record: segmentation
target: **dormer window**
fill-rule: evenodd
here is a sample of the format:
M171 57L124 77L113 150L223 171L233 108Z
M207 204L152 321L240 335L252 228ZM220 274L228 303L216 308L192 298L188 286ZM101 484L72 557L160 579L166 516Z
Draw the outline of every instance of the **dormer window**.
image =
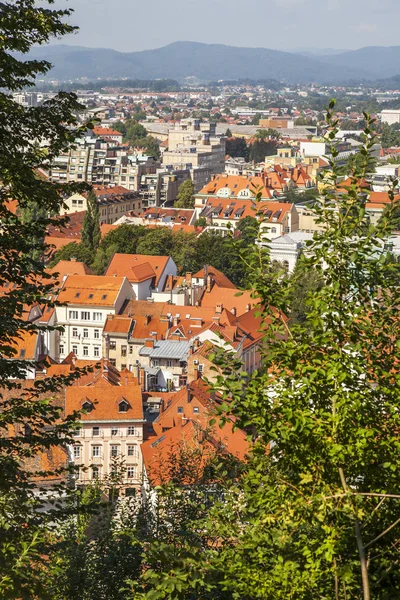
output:
M124 398L123 400L119 402L119 412L127 412L129 408L129 404Z
M92 402L88 400L86 400L82 405L82 409L88 412L88 413L92 411L94 407Z

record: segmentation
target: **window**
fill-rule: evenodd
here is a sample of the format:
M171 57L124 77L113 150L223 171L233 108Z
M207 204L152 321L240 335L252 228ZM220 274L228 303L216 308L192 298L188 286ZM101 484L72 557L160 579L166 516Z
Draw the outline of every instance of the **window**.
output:
M128 445L128 447L127 452L128 456L137 456L137 452L136 447L135 445Z
M128 466L127 469L127 478L132 479L135 477L135 467L131 466Z
M183 408L182 406L178 406L177 409L178 414L182 414L183 412Z
M173 365L173 361L169 359L167 361L167 367L172 367Z
M69 313L69 319L73 320L77 320L78 318L78 311L74 310L70 310Z
M92 435L95 436L99 436L100 434L100 428L99 426L96 426L92 427Z
M133 345L129 345L129 354L133 354Z
M62 355L64 354L64 345L60 344L59 347L59 354Z
M100 355L100 347L96 346L94 348L94 355L95 357L99 357Z
M89 354L89 350L88 346L83 346L83 356L88 356Z
M93 458L100 457L100 452L101 446L97 445L96 446L92 446L92 456Z
M159 365L159 360L157 359L152 359L152 364L154 367L158 367Z
M77 428L77 429L73 431L73 436L76 437L80 437L81 435L81 428Z
M99 479L100 474L100 470L99 467L94 465L93 467L92 465L92 479L96 480Z
M86 311L81 311L81 320L90 320L90 312Z
M129 403L125 400L121 400L123 401L119 402L119 412L127 412L129 407Z
M193 407L193 412L196 414L200 413L199 412L199 407Z
M73 329L72 327L72 337L77 338L78 336L78 328L74 327Z
M94 312L93 315L93 320L96 321L101 321L102 319L102 313L100 312Z
M116 359L110 359L110 361L111 365L115 367L116 365Z
M134 426L129 426L127 430L127 435L131 435L135 436L136 435L136 431Z
M99 329L95 329L94 332L94 338L96 339L100 339L100 331Z
M126 369L127 365L125 364L121 364L121 370L122 370Z
M88 338L89 336L89 330L86 328L84 328L83 331L83 336L84 338Z
M272 227L271 229L271 233L276 233L276 227Z
M116 427L112 427L111 430L111 435L114 436L118 435L118 428Z
M82 405L82 409L89 413L93 410L94 407L91 401L86 400Z
M126 357L127 355L127 346L125 345L121 347L121 355L122 357Z
M74 459L80 458L81 454L81 446L79 445L74 445L73 449L73 453Z
M78 346L74 345L72 347L72 351L76 356L78 353Z
M112 445L111 447L111 451L110 453L111 457L117 457L118 455L118 449L119 449L118 445Z
M116 348L116 343L115 341L111 341L110 340L109 345L110 350L115 350Z

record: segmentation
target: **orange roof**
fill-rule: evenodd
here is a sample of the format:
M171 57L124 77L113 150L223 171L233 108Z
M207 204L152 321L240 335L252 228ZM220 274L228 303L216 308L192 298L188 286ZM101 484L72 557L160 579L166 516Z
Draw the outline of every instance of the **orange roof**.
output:
M75 275L69 275L66 280L60 293L58 299L60 303L65 303L78 305L107 306L114 306L121 288L124 281L123 277L100 276L90 275L81 276Z
M93 128L93 131L95 135L104 136L121 136L122 138L122 133L116 130L110 128L97 126Z
M204 414L200 418L183 420L162 433L155 438L151 438L141 445L142 454L148 477L154 486L168 482L174 474L174 455L178 455L183 450L195 450L201 446L202 451L198 466L201 470L213 456L216 450L221 451L221 449L243 461L249 452L249 445L245 433L239 429L234 430L232 421L227 421L221 428L221 420L212 415ZM198 469L193 469L193 477L199 477ZM212 418L216 420L215 424L209 425Z
M387 204L391 202L388 192L375 192L373 190L370 194L368 199L369 203L379 204L384 205L382 204ZM400 199L400 195L395 195L394 197L394 201L399 201Z
M45 239L45 243L49 246L54 246L56 251L64 246L68 245L66 244L81 242L79 241L81 240L76 238L72 239L65 237L60 237L46 236Z
M128 334L131 328L133 320L129 317L117 315L109 315L105 324L104 333L119 333Z
M103 223L100 227L101 231L101 237L103 237L109 233L109 232L114 230L118 228L119 226L120 225L108 224Z
M105 275L110 276L126 277L130 281L137 281L137 276L135 273L134 268L147 263L154 272L156 285L158 285L160 279L166 267L169 257L167 256L155 256L147 255L129 254L115 253L112 258L109 264Z
M65 260L60 260L54 267L46 269L47 272L53 275L57 272L59 274L58 279L62 281L63 278L68 275L78 275L82 276L86 275L91 274L91 270L85 265L85 263L73 260L69 261Z
M99 421L118 420L122 421L137 420L143 421L142 395L141 386L130 384L126 386L100 386L96 387L86 386L72 386L66 388L66 413L70 414L74 411L81 411L85 402L89 402L93 407L87 414L81 414L81 421ZM124 400L128 403L128 411L120 412L119 407L119 403Z
M236 176L221 174L216 176L198 192L198 194L205 195L214 195L223 188L229 188L230 192L229 197L237 197L238 193L246 189L250 190L254 195L259 192L261 192L262 198L271 198L272 196L271 191L266 187L262 177L258 176Z
M10 344L11 347L15 352L11 358L17 359L26 360L35 360L36 356L36 350L38 342L38 331L32 331L20 330L18 333L18 337L13 338L13 340Z
M148 338L155 338L159 340L165 339L169 326L169 321L166 319L162 320L158 317L147 315L134 315L134 325L131 334L131 338L136 339L144 340Z
M131 267L131 273L128 279L132 282L141 282L146 281L155 277L155 273L152 268L148 262L140 264Z
M228 221L232 220L243 219L248 216L256 217L256 211L262 212L264 216L264 220L273 223L282 222L283 220L293 208L293 204L274 201L262 201L258 204L252 199L237 200L233 201L229 198L209 197L199 216L209 218L209 217Z
M211 277L215 284L220 287L237 289L236 287L229 279L226 275L211 265L206 267L208 276ZM203 268L192 276L195 278L204 279L205 275L205 268Z
M133 192L127 188L118 185L116 186L105 186L93 184L93 190L97 197L104 196L112 196L128 194L132 194Z
M236 315L239 316L243 314L252 308L257 305L257 301L251 297L251 293L245 290L240 296L236 296L238 290L234 288L223 288L214 286L210 292L206 292L203 296L201 302L201 307L210 307L215 308L219 303L224 308L232 312L232 310L236 310Z

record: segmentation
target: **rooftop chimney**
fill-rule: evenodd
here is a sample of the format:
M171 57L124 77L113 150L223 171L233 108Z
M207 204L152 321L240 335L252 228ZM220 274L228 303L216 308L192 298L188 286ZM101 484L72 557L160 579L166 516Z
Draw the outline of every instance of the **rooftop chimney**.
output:
M223 309L223 305L222 303L218 303L216 306L216 312L217 314L221 314Z
M154 339L146 339L145 342L145 347L154 348Z

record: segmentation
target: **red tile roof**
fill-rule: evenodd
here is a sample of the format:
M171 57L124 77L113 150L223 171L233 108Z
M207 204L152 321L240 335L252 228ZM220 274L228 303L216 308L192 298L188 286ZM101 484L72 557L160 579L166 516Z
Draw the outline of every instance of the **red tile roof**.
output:
M66 413L70 414L74 411L81 411L84 403L88 401L93 407L91 411L81 416L81 421L101 421L118 420L122 421L137 420L143 420L142 393L140 386L131 384L127 386L107 386L89 387L73 386L66 388ZM119 403L124 400L129 404L127 411L120 412L119 407Z
M155 256L147 255L129 254L115 253L112 258L108 266L106 273L107 276L127 277L128 281L137 281L134 269L139 266L147 263L151 268L155 275L156 286L162 276L168 262L169 258L168 256Z

